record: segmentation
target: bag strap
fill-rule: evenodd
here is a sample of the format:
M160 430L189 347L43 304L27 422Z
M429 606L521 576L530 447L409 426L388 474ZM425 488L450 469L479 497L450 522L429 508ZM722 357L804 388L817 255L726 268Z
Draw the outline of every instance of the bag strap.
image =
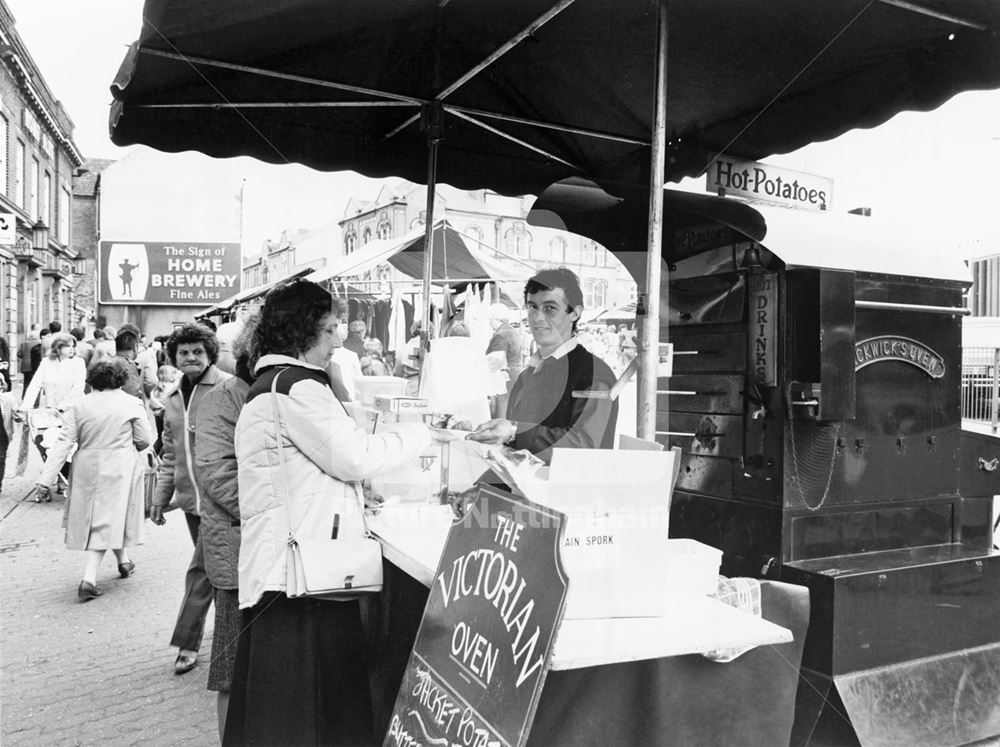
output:
M276 374L272 380L270 394L277 446L279 467L285 487L285 502L289 531L289 537L288 541L290 545L296 542L292 528L292 519L290 505L287 476L282 439L280 410L278 405L277 388L277 382L280 375L286 370L283 366ZM359 509L366 536L372 536L367 524L365 513L364 499L356 484L352 482L351 484L359 504Z

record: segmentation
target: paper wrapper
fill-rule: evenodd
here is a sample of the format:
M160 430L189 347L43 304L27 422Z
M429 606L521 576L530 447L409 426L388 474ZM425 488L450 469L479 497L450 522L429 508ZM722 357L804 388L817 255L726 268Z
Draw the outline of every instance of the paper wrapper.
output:
M544 462L526 450L514 450L501 446L490 446L485 451L485 459L495 473L517 492L535 502L545 503L547 483L540 470L545 466Z

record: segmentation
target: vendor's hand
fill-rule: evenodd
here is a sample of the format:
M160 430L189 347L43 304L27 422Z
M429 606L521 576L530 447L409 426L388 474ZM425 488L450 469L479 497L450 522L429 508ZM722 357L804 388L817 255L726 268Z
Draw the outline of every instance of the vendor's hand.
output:
M513 422L505 419L492 419L478 426L468 437L469 440L494 444L501 444L505 443L513 437L516 431L515 426Z
M165 524L166 520L163 507L153 505L150 509L150 520L155 524L161 526Z

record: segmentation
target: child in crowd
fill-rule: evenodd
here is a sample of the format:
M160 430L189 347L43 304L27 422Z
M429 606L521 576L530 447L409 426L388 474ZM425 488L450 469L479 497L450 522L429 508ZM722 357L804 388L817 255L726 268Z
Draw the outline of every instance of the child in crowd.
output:
M153 449L158 455L161 440L166 397L176 389L183 375L180 370L170 365L164 364L157 369L157 384L150 394L149 404L154 416L156 428L156 442Z

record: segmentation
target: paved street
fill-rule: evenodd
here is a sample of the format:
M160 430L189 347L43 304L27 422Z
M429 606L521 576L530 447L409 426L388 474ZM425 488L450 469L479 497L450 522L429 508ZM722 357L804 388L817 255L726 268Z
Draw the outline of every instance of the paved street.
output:
M82 605L75 594L83 571L84 553L64 549L62 524L63 498L40 504L20 502L33 484L42 460L34 452L24 477L13 478L17 441L10 448L7 475L0 496L0 742L6 747L52 745L218 745L214 694L206 690L213 615L211 610L198 668L180 677L173 674L174 651L168 644L183 589L183 577L193 549L182 515L172 511L164 528L147 523L146 544L133 550L136 574L127 580L119 579L113 555L104 558L97 581L106 594Z

